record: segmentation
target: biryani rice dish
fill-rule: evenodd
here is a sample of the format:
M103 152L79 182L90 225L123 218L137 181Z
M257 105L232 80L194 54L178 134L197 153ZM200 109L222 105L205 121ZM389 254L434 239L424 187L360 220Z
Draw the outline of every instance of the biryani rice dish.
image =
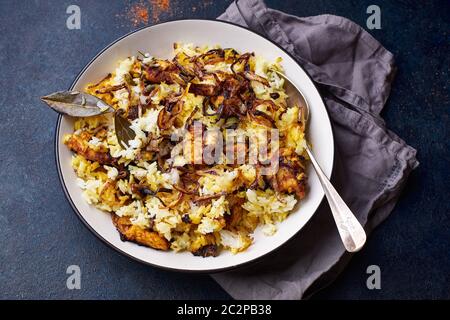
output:
M111 214L112 220L122 239L160 250L188 251L202 257L217 256L223 249L236 253L246 250L253 243L252 234L259 225L268 237L277 231L277 224L282 222L305 195L307 184L305 169L307 161L304 123L300 106L288 105L283 80L274 71L281 71L280 59L270 62L252 53L238 53L235 49L176 43L174 47L174 57L170 61L140 53L119 62L116 69L97 83L87 85L85 91L111 105L126 122L133 133L128 141L119 141L116 132L115 118L108 114L76 119L73 133L64 136L64 142L74 153L72 162L83 197L90 204ZM215 162L210 164L204 162L202 150L217 143L217 136L205 133L218 132L227 139L239 134L241 138L214 151ZM226 156L229 150L248 159L253 149L262 146L269 148L264 160L258 156L256 162L240 162ZM269 174L261 174L268 159L277 153L277 170ZM265 134L269 130L277 130L279 137L276 147L271 144L271 137ZM198 146L194 141L194 128L200 128L203 138Z

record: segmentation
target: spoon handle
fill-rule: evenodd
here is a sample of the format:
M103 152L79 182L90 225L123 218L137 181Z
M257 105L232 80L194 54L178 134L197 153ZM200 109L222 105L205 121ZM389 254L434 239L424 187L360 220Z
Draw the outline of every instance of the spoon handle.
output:
M309 147L306 145L306 150L309 156L315 170L318 176L328 201L341 238L347 251L352 252L360 251L366 240L366 234L363 228L349 208L345 203L324 173L317 162Z

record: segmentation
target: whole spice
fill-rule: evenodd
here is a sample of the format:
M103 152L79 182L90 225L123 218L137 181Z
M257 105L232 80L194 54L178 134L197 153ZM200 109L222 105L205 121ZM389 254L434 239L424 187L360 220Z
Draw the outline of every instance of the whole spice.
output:
M43 97L41 97L41 100L58 113L76 117L87 117L115 111L114 109L102 100L92 95L86 93L75 91L59 91Z

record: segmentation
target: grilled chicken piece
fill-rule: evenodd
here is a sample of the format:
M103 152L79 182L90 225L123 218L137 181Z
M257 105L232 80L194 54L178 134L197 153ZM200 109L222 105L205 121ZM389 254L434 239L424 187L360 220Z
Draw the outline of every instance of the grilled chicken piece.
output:
M71 150L83 156L88 160L97 162L100 164L111 164L114 162L114 158L107 152L97 151L89 147L82 138L76 135L72 135L65 143Z
M100 194L101 201L113 208L119 206L123 205L123 201L121 202L118 198L116 192L116 182L114 181L108 180L110 181L106 182L101 191Z
M284 148L280 148L280 164L277 172L275 176L268 177L269 182L273 189L278 192L291 193L295 193L299 199L299 200L305 198L306 177L304 173L304 166L302 163L302 158L297 155L290 149Z
M270 182L274 190L278 192L291 193L295 193L299 199L303 199L305 196L305 186L303 181L296 178L296 175L294 170L290 168L286 167L280 167L275 176L270 178ZM276 179L276 181L273 180Z
M114 214L113 213L112 218L113 224L115 225L121 236L122 241L129 241L134 242L138 244L156 249L166 251L169 249L169 243L164 237L160 236L157 232L146 230L138 226L132 225L128 217L120 217Z
M195 256L210 257L214 257L218 256L219 253L217 245L211 244L210 245L206 245L197 250L191 253Z

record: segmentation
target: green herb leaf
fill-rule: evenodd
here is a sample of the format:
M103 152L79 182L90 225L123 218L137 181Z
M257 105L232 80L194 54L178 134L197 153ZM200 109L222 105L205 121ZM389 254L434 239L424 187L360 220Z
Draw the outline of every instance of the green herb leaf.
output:
M124 112L118 111L114 113L114 123L116 136L119 144L122 148L124 143L128 148L129 144L129 141L134 139L136 135L134 131L130 128L130 121L122 116Z
M89 94L76 91L59 91L43 97L41 97L41 100L58 113L75 117L86 117L99 115L105 113L114 112L114 109L101 99Z

